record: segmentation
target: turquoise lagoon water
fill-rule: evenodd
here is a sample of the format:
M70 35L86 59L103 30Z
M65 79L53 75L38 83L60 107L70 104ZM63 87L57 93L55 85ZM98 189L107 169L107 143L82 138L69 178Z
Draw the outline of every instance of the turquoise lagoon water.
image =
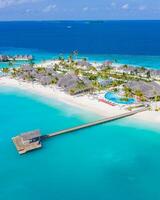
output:
M122 99L122 97L117 94L113 92L108 92L105 94L105 98L110 101L117 104L132 104L136 102L137 101L133 98L130 98L126 101Z
M78 57L74 57L79 59L83 58L87 58L89 61L96 62L103 62L107 60L111 60L114 62L116 62L122 64L128 64L138 66L136 67L142 66L155 69L160 69L160 56L156 56L136 55L130 55L112 54L79 54ZM59 57L60 56L64 56L62 57L66 58L70 55L68 54L52 53L52 52L36 49L15 48L10 48L6 47L8 48L0 48L0 54L14 55L21 54L30 54L34 56L35 58L35 63L39 63L46 60L50 59L54 59ZM0 63L0 68L7 66L9 65L6 63ZM18 62L17 61L16 66L18 66L25 63L26 62Z
M0 90L0 182L0 200L32 200L37 199L42 200L47 199L62 200L66 199L71 200L105 200L115 200L119 199L128 200L160 200L160 194L159 186L160 182L160 161L159 157L160 149L160 136L158 128L150 128L136 123L132 123L131 119L125 119L70 134L57 137L44 142L42 149L27 154L22 156L18 155L11 140L12 137L22 132L39 128L43 134L90 121L100 118L92 113L87 113L65 105L61 103L41 97L37 98L35 94L27 94L22 91L10 88L1 87Z

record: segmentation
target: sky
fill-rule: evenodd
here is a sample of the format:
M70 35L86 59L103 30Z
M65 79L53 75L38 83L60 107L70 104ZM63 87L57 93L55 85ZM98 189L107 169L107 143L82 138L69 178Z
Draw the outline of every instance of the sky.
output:
M83 19L92 20L132 20L143 19L141 20L150 19L160 19L160 0L0 0L0 21L25 20L85 20Z

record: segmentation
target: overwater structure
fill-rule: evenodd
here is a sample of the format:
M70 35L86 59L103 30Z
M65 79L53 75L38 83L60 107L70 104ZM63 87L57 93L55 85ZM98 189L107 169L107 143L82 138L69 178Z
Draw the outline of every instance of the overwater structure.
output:
M40 131L33 131L25 133L22 134L12 138L13 141L19 154L24 154L28 152L42 147L42 141L56 136L73 132L87 128L95 126L109 122L124 118L134 115L138 113L143 112L148 110L148 106L145 107L134 111L129 111L129 112L111 117L106 118L89 123L74 127L52 133L45 135L40 135Z

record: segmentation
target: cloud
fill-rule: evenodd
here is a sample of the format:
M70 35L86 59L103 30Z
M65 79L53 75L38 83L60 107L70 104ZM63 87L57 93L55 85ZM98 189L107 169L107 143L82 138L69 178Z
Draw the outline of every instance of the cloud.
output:
M33 3L39 1L37 0L0 0L0 8L6 8L12 6L20 5L26 3Z
M30 9L26 9L25 12L27 13L31 13L33 11Z
M83 11L88 11L89 7L85 7L84 6Z
M115 2L111 2L111 6L114 7L116 6L116 3Z
M129 4L124 4L121 8L125 10L129 9Z
M57 6L55 4L51 4L51 5L46 6L42 11L46 13L53 11Z
M141 11L146 10L146 6L145 5L141 5L141 7L140 5L138 9Z

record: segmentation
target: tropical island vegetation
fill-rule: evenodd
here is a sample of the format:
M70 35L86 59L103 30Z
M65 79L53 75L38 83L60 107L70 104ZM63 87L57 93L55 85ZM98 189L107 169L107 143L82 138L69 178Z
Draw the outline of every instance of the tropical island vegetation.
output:
M12 67L13 68L2 68L3 75L11 77L17 79L34 83L37 82L45 86L49 85L50 86L55 85L59 88L63 90L71 95L76 95L89 93L91 94L103 92L107 91L111 91L123 94L120 100L126 101L130 98L136 98L140 102L160 102L160 70L153 70L142 67L135 67L127 65L116 65L110 61L102 63L92 63L88 62L86 58L80 60L78 59L74 59L71 54L66 60L61 56L53 61L40 64L35 64L31 62L16 68ZM155 110L159 110L158 106Z

